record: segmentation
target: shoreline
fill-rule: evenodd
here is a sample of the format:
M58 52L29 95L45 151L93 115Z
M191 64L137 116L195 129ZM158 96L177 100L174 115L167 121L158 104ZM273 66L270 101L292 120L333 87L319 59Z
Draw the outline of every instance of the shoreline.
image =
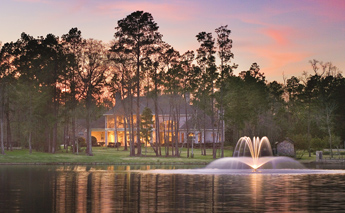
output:
M14 163L6 162L0 162L0 166L3 165L179 165L183 166L184 165L188 166L197 165L206 165L210 163L208 162L184 162L186 163L180 162L170 162L172 163L166 162L156 162L148 163L150 162L143 163L123 162L112 163L98 162L94 162L92 163L88 162L82 163L84 162L51 162L47 163L41 162L29 162L25 163L13 162Z

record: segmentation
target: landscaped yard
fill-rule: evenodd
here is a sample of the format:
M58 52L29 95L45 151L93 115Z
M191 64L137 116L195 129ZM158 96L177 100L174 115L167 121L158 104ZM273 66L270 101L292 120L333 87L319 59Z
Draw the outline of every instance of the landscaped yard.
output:
M201 155L200 149L194 149L194 158L187 158L187 148L182 148L181 157L175 157L171 156L167 157L163 156L157 158L151 148L148 147L146 157L145 154L145 148L142 149L142 157L129 157L129 151L123 151L123 147L119 148L93 147L93 152L94 156L89 156L85 155L85 152L79 153L78 155L71 152L66 153L66 150L60 150L53 154L33 151L30 155L28 149L22 149L10 151L5 151L6 155L0 155L0 163L11 163L16 164L20 163L41 164L58 164L62 163L83 164L152 164L206 164L214 160L212 157L212 149L207 149L206 156ZM316 157L314 152L309 158L308 153L304 153L303 157L297 160L302 162L311 161L315 161ZM229 146L224 151L224 157L232 157L232 150ZM217 150L217 158L220 158L219 150ZM331 157L327 154L322 156L325 158ZM334 155L334 158L339 158L339 155ZM162 146L162 154L164 153L164 149ZM345 158L345 154L340 156ZM191 154L191 148L190 150L190 156Z
M123 147L118 149L114 148L98 147L93 147L93 156L87 156L84 151L78 155L74 154L71 152L66 153L66 150L61 150L54 154L33 151L30 155L29 150L25 149L10 151L5 151L6 155L0 155L0 163L30 163L57 164L62 163L85 164L97 163L104 164L152 164L206 164L212 161L212 149L207 149L206 156L201 155L200 149L194 149L194 158L187 158L187 149L183 148L181 153L181 157L156 157L151 148L148 148L147 156L145 156L145 149L142 149L142 157L129 157L129 151L123 151ZM226 149L224 152L225 157L229 157L232 156L232 150ZM217 153L217 158L219 158L219 149ZM162 148L162 155L164 151L164 148Z

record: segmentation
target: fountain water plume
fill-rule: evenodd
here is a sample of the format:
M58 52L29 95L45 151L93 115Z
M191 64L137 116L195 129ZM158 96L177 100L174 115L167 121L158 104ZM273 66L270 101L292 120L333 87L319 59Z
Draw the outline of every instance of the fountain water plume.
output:
M248 155L248 149L252 162L248 162L248 159L239 160L248 165L254 169L255 170L270 160L266 159L263 161L259 159L261 156L273 156L273 155L270 143L267 137L264 137L260 139L259 137L253 137L253 141L248 137L245 136L240 138L237 143L234 152L234 157L244 157ZM264 155L263 154L262 150L263 152L264 150Z
M297 161L291 158L287 157L274 157L272 151L270 143L267 137L260 138L255 136L252 141L249 137L241 137L238 141L236 145L234 150L233 157L223 158L214 161L205 167L211 169L246 169L250 168L255 171L260 168L261 169L304 169L305 167Z

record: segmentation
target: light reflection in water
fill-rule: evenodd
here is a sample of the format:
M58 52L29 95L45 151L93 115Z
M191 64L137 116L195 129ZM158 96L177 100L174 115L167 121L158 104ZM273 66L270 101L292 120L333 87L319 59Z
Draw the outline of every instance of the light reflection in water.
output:
M0 211L10 212L14 211L75 212L210 212L280 212L295 211L299 212L314 211L336 212L345 208L345 181L344 174L330 174L266 175L254 173L250 174L217 175L203 174L173 174L147 173L128 171L132 167L124 166L98 166L94 167L82 166L51 167L45 166L1 166L0 171ZM155 166L146 167L143 169L149 169ZM141 166L133 168L138 170Z

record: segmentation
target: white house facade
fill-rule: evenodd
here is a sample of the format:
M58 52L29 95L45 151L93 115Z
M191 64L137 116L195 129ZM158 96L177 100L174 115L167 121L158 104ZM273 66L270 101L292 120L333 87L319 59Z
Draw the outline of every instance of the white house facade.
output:
M194 144L213 143L213 139L216 143L220 143L222 139L221 134L222 130L216 126L211 124L211 120L209 116L204 114L202 111L191 105L188 97L185 99L180 96L171 96L165 95L157 97L157 99L145 97L139 97L140 115L146 107L151 110L153 117L152 133L150 137L150 141L149 145L157 142L157 137L159 137L160 144L162 144L173 141L173 137L181 144L186 143L188 138L193 141ZM128 144L131 141L137 142L136 125L136 116L137 98L135 97L131 100L127 98L123 100L117 98L115 106L96 121L91 124L91 136L95 137L99 145L106 146L116 144L124 146L126 140ZM157 128L156 123L158 119L159 123L159 133L156 132Z

